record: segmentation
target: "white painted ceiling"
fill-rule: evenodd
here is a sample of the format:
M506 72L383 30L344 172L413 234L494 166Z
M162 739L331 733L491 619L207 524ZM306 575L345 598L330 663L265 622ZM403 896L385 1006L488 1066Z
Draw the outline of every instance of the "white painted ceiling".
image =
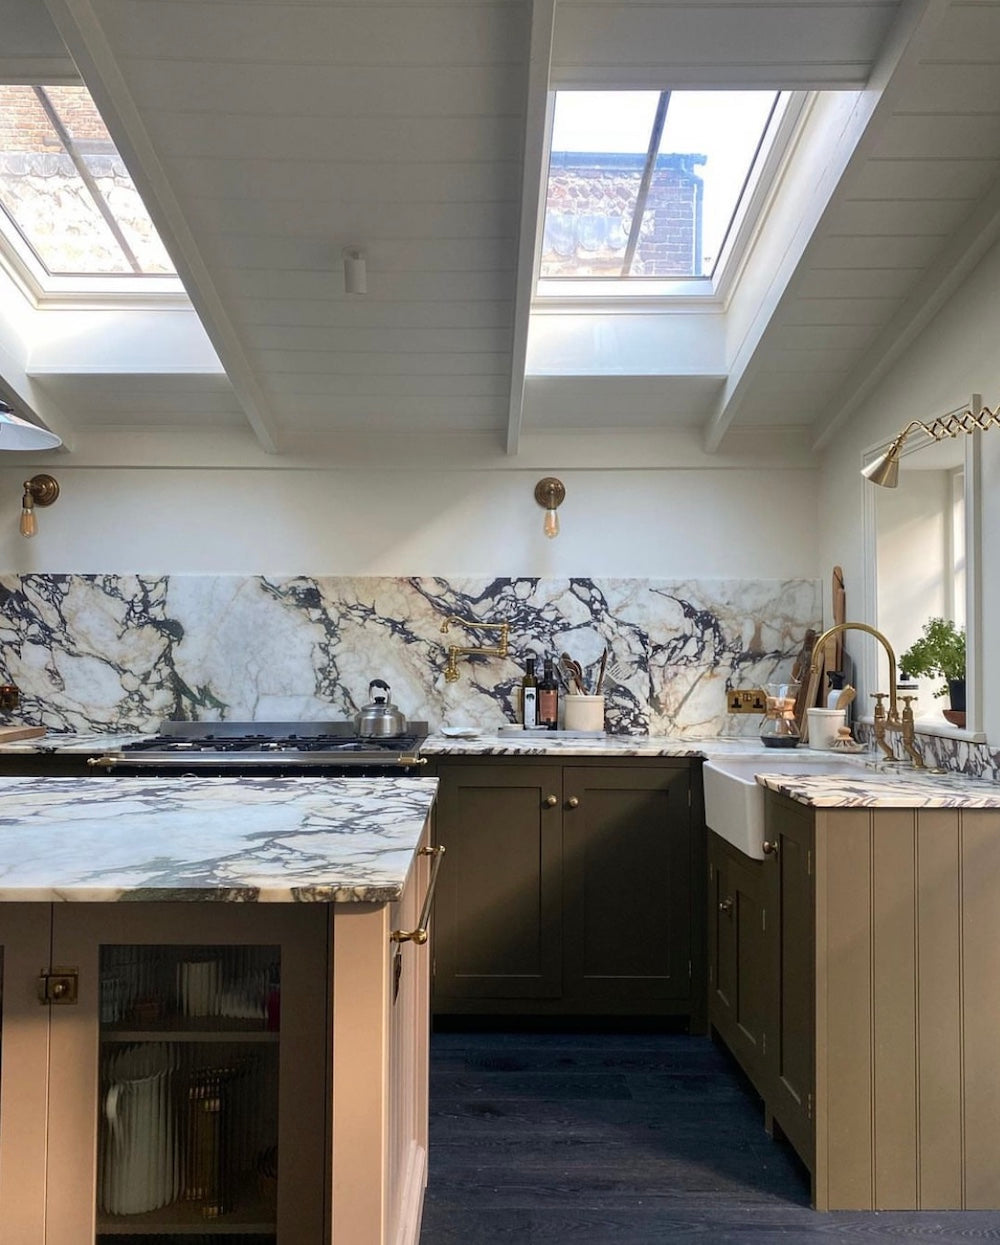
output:
M80 74L92 92L169 248L214 353L197 342L182 310L133 312L129 351L115 361L107 319L99 332L45 331L41 345L15 330L9 299L0 308L0 397L61 434L71 453L83 453L95 431L127 430L137 457L143 428L241 435L272 455L335 451L345 437L369 437L385 458L462 435L514 456L531 434L694 430L710 453L728 448L739 430L792 429L821 445L996 239L1000 214L1000 6L978 0L556 0L353 0L28 0L0 0L0 80L54 82ZM529 317L546 92L553 86L829 88L847 92L812 116L826 144L770 215L724 315L694 309L613 316L549 311ZM350 244L365 249L368 295L345 294L340 250Z

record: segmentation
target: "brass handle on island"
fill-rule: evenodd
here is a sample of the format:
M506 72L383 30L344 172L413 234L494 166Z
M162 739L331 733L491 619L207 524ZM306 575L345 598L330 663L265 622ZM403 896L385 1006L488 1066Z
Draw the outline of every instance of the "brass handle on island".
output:
M571 809L577 808L580 802L578 797L572 795L567 801L567 807Z
M762 850L765 855L777 855L778 851L778 846L777 842L769 841L764 841L762 844Z
M110 769L116 765L118 758L111 756L105 755L97 757L88 757L86 763L88 767L104 766Z
M727 914L731 913L734 907L734 901L732 897L727 897L719 902L718 907L720 912Z
M558 796L551 794L544 798L543 804L547 807L555 807L558 803Z
M435 847L423 847L418 849L418 854L434 857L429 883L417 925L414 929L409 931L395 930L390 933L390 940L398 944L407 941L412 941L419 945L426 943L429 935L428 929L434 894L441 862L446 849L442 844Z

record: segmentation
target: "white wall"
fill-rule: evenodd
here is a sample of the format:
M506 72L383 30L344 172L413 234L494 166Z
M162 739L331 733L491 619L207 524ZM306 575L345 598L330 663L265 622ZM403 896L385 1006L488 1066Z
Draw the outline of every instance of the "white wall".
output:
M888 439L912 418L930 419L966 402L977 391L991 409L1000 404L1000 248L996 246L877 387L867 402L837 434L824 456L820 497L820 548L822 564L839 563L845 570L849 618L858 618L865 572L863 526L864 489L871 488L859 475L864 450ZM1000 747L1000 655L990 641L1000 626L1000 575L994 551L1000 546L1000 432L998 428L983 436L983 605L985 726L990 744Z
M817 576L816 471L809 469L560 470L557 463L546 470L306 470L74 468L53 455L26 468L0 470L0 569L19 572L80 572L451 575L464 574L666 577L812 578ZM29 542L16 533L23 478L41 469L57 475L63 494L52 508L38 511L39 534ZM542 536L543 513L533 499L534 484L547 472L561 476L568 494L560 512L562 534L553 542Z

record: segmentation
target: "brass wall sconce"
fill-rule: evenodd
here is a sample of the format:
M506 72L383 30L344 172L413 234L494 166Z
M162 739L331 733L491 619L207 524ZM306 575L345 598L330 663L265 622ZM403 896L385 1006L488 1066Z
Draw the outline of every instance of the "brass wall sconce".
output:
M457 657L461 655L495 656L501 658L507 657L508 653L510 623L506 621L497 624L483 623L451 614L443 622L440 629L442 633L447 633L453 623L468 629L495 630L500 632L497 646L492 648L482 647L473 648L451 645L447 646L448 660L444 673L446 681L450 683L458 680Z
M973 395L971 406L950 411L927 424L919 420L911 420L880 457L862 469L861 474L872 483L883 487L894 488L898 485L899 461L906 439L918 429L931 441L940 441L966 434L987 430L1000 424L1000 406L995 411L983 406L980 395Z
M545 509L545 515L543 523L543 531L548 538L553 539L559 534L560 528L557 510L564 500L566 495L565 485L556 477L545 477L536 484L534 494L536 502Z
M37 534L37 521L34 511L36 506L46 507L55 502L59 495L60 489L57 481L50 475L44 473L35 475L25 482L19 528L21 535L30 538Z

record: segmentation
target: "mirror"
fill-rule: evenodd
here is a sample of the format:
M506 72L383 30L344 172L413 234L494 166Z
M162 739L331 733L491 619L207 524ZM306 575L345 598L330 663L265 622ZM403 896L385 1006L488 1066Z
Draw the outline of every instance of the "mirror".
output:
M898 658L919 638L930 617L943 617L966 629L967 647L966 675L967 701L964 727L947 721L943 712L951 707L948 696L935 695L944 685L943 678L916 678L914 710L919 731L970 738L982 731L978 649L979 620L978 597L979 574L978 499L980 433L929 443L923 438L905 449L900 459L898 488L890 489L866 485L866 532L872 589L872 623L888 637ZM865 661L866 687L888 690L888 664L880 649ZM885 442L865 456L866 463L879 456L887 446Z

